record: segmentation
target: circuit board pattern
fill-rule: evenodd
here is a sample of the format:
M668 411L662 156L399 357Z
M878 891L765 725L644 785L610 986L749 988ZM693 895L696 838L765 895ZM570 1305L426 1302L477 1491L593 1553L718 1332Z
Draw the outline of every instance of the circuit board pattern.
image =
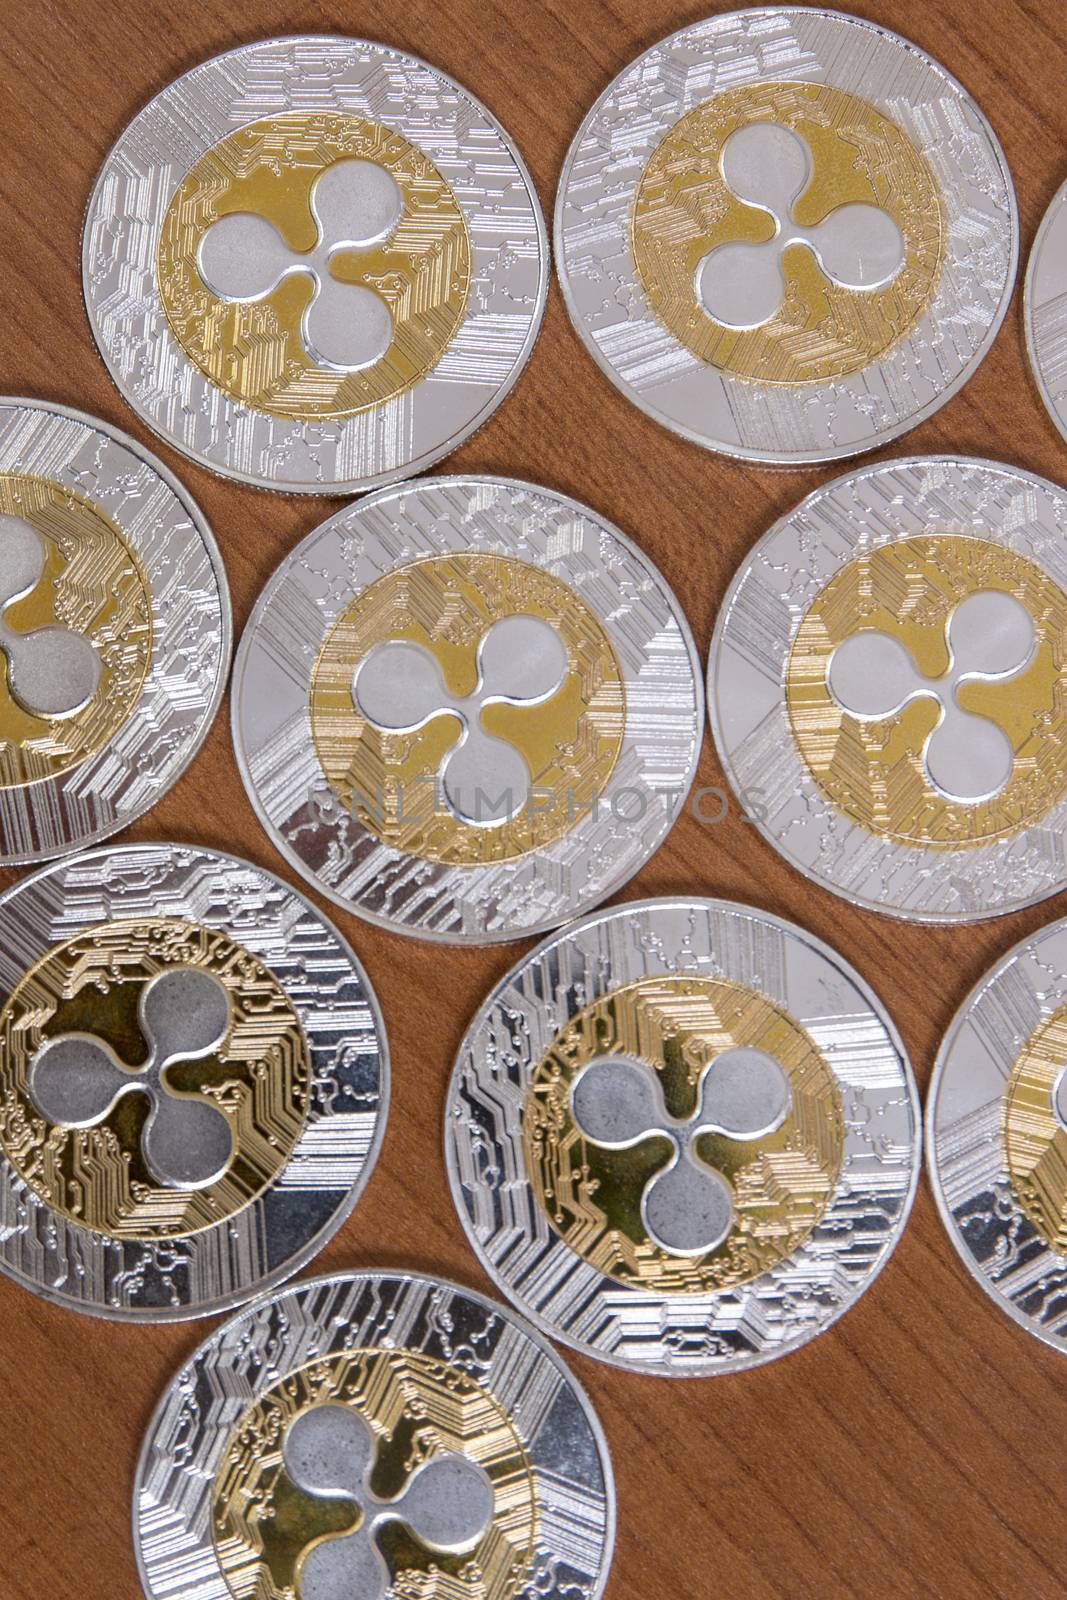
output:
M304 1130L311 1064L298 1018L273 974L253 954L220 931L157 916L147 923L112 922L51 949L18 983L0 1011L0 1147L16 1173L56 1214L114 1238L153 1240L189 1235L230 1219L276 1181ZM89 1034L110 1044L126 1064L136 1069L148 1052L137 1021L137 1005L148 981L174 966L206 970L222 982L230 998L231 1020L226 1039L210 1059L171 1068L167 1082L177 1091L207 1093L232 1127L234 1156L218 1182L191 1191L158 1185L143 1161L142 1135L147 1108L138 1097L120 1097L104 1120L88 1128L53 1125L34 1107L30 1068L43 1041L74 1033Z
M387 1098L387 1059L376 1003L354 958L334 930L300 896L272 876L230 857L191 847L140 845L102 849L41 870L6 893L0 944L0 991L5 999L3 1159L0 1163L0 1267L46 1297L113 1316L161 1320L225 1308L296 1270L348 1214L374 1162ZM50 976L67 969L73 989L93 976L134 993L145 973L176 950L227 982L237 1016L247 1007L241 1042L232 1031L227 1052L257 1055L265 1042L273 1053L257 1066L231 1060L220 1105L231 1109L250 1164L211 1190L183 1196L146 1194L136 1171L129 1173L132 1210L125 1204L112 1141L45 1138L17 1092L19 1048L12 1050L12 1028L45 1022L23 1003L41 999L43 1014L56 1003L40 983L43 961ZM122 1015L112 1015L81 988L96 1021L119 1028ZM68 999L54 1013L66 1026L76 1020ZM254 1015L259 1006L277 1008L273 1023ZM173 1233L182 1205L189 1232ZM283 1105L286 1071L292 1099ZM115 976L127 958L132 971ZM205 1064L189 1063L193 1078Z
M641 902L596 914L547 941L508 974L472 1023L459 1054L448 1097L446 1141L453 1195L469 1238L488 1272L521 1310L554 1336L606 1361L647 1372L696 1375L748 1367L790 1350L827 1328L861 1294L886 1260L906 1220L919 1166L917 1097L907 1060L887 1018L861 982L836 955L796 927L742 906L698 899ZM826 1095L825 1170L833 1173L832 1142L840 1140L840 1171L810 1230L799 1229L790 1254L775 1261L773 1248L760 1275L719 1289L688 1285L684 1293L611 1271L569 1241L545 1205L533 1201L540 1181L525 1126L536 1076L569 1025L626 988L667 982L713 993L716 985L740 986L789 1023L832 1073L839 1111Z
M638 276L650 303L674 336L702 362L761 383L790 384L820 382L856 373L882 357L929 309L940 277L943 251L942 206L929 165L904 134L875 108L836 88L812 83L763 83L725 90L684 115L651 156L634 199L632 248ZM841 205L869 204L888 214L901 230L905 251L903 267L884 288L856 293L827 277L811 250L792 248L782 258L786 292L781 309L766 325L738 331L716 322L700 305L694 289L700 259L723 243L766 240L775 224L769 214L732 196L721 171L722 150L736 130L764 121L793 130L805 143L813 160L810 181L793 206L793 221L801 227L817 225Z
M536 337L547 291L548 255L544 226L532 182L508 138L488 112L448 78L399 51L339 36L264 40L202 64L163 91L132 122L106 160L89 203L83 243L83 280L90 323L109 370L128 401L168 441L214 471L292 492L354 491L421 471L472 432L502 400L523 367ZM456 199L470 239L470 271L463 318L430 372L380 404L348 416L303 418L273 415L219 388L175 338L160 293L156 264L162 230L176 191L201 160L243 126L293 114L381 125L418 150Z
M753 550L731 584L718 619L709 662L709 711L717 747L729 779L753 820L784 855L810 877L859 904L920 920L966 920L1032 902L1055 891L1064 881L1062 834L1067 821L1067 801L1056 799L1061 757L1054 732L1062 715L1062 636L1055 619L1067 590L1067 493L1044 479L994 463L948 457L904 460L860 469L816 491L772 528ZM893 571L892 547L911 540L936 540L949 556L957 541L976 541L974 557L918 592L937 610L970 568L995 582L987 546L994 543L1004 551L1003 572L1023 581L1036 606L1031 618L1044 639L1028 692L1013 678L1008 694L1020 698L1019 727L1011 710L1004 724L1028 757L999 803L978 808L993 838L974 838L974 820L958 822L956 836L966 847L951 848L953 816L938 809L936 797L905 762L902 773L909 781L875 830L851 815L871 755L851 740L862 762L850 780L848 809L830 799L822 783L834 751L807 734L810 763L793 734L798 703L806 716L814 681L797 642L801 628L833 580L854 565L854 575ZM908 597L900 582L891 579L881 620L897 631L907 625ZM918 844L893 837L893 820L906 822L913 812L934 842ZM998 696L995 683L961 687L961 696L992 705ZM1022 727L1027 706L1039 713L1035 726Z
M383 1492L449 1437L484 1465L494 1483L494 1525L476 1554L483 1571L420 1573L417 1553L397 1537L388 1553L398 1575L391 1593L431 1600L598 1600L606 1584L614 1534L614 1492L606 1445L588 1402L553 1350L496 1304L466 1290L420 1278L370 1274L313 1280L257 1304L213 1333L174 1380L148 1431L135 1489L135 1522L142 1581L150 1600L173 1596L177 1586L200 1600L294 1596L284 1582L303 1533L328 1534L321 1501L303 1522L300 1507L290 1501L291 1521L271 1526L277 1560L268 1573L259 1559L249 1568L227 1563L238 1547L230 1532L243 1519L268 1532L255 1504L238 1505L240 1472L258 1460L264 1492L279 1494L276 1421L309 1398L336 1392L366 1415L379 1435ZM219 1540L219 1515L227 1533Z
M385 404L425 378L441 359L464 317L471 277L471 245L466 222L453 191L421 151L393 129L349 117L297 114L256 122L229 135L198 162L175 193L161 228L157 269L159 291L170 326L181 347L213 383L244 405L275 415L311 419L339 418ZM244 211L271 221L296 252L312 250L318 232L310 204L314 181L334 162L352 159L374 163L393 176L405 204L400 221L386 240L370 249L337 249L329 260L333 278L375 290L389 307L394 325L393 341L387 353L366 369L340 374L314 362L301 339L301 320L313 288L305 275L284 277L267 298L251 303L225 302L209 291L198 269L199 246L208 227L220 217Z
M709 18L657 44L622 72L589 113L568 154L557 200L555 246L561 284L574 325L600 367L637 406L674 431L731 455L787 462L834 458L868 449L914 425L945 401L970 375L993 339L1010 299L1018 252L1017 215L1009 171L988 123L955 82L918 49L868 22L812 8L756 8ZM690 113L720 95L785 81L843 89L891 121L927 168L941 202L943 269L928 311L880 355L854 374L798 386L758 383L703 361L665 323L643 287L633 251L634 203L644 175L659 146Z
M371 919L429 936L463 939L503 938L546 927L596 903L628 878L660 843L688 792L699 748L703 707L694 647L682 613L660 574L617 530L572 499L508 480L440 477L378 493L331 517L295 550L269 581L246 628L235 669L233 697L235 741L243 776L260 817L291 863L341 904ZM575 615L587 611L604 631L616 659L625 717L620 748L599 798L573 797L573 824L561 837L518 859L453 866L406 853L385 842L341 802L323 767L312 732L311 682L326 641L353 601L386 575L419 559L499 557L537 569L575 593ZM491 707L493 714L522 717L520 708ZM339 688L350 694L350 681L342 674Z
M927 1143L931 1181L945 1227L969 1271L1000 1307L1018 1323L1057 1349L1067 1350L1067 1275L1061 1177L1065 1135L1051 1113L1051 1094L1064 1041L1063 1018L1067 1005L1067 923L1060 919L1014 947L982 979L955 1016L939 1052L927 1101Z
M461 865L512 859L557 841L574 825L576 809L605 791L622 748L626 709L621 669L605 627L573 588L540 567L487 553L422 559L383 575L345 609L323 643L311 682L311 728L322 769L342 804L385 843L404 853L444 864ZM438 716L412 734L383 733L361 714L353 694L353 673L379 643L396 640L414 641L433 655L456 696L469 695L478 680L479 647L493 622L516 615L540 617L550 623L567 650L567 675L558 692L536 705L489 704L480 713L485 731L508 741L523 754L540 799L493 828L463 822L446 804L434 780L457 735L455 716Z
M48 542L70 556L55 602L75 626L90 621L105 667L105 694L73 719L82 736L76 765L54 759L60 770L44 771L52 734L24 746L19 769L35 781L0 785L0 860L31 861L101 839L150 809L191 760L210 726L222 692L230 651L229 600L221 561L199 511L160 464L132 440L82 415L36 402L0 401L0 481L5 507L29 520ZM14 753L7 751L4 774L10 778ZM84 543L80 554L71 547L75 533ZM87 522L82 506L91 507L95 521Z
M493 1523L473 1550L452 1555L427 1548L409 1528L387 1521L380 1530L379 1541L394 1576L394 1593L426 1600L513 1600L522 1590L536 1555L538 1540L537 1480L522 1437L489 1386L449 1363L410 1349L360 1349L317 1361L284 1376L260 1395L233 1431L216 1474L213 1522L216 1553L236 1600L289 1600L300 1593L301 1559L320 1541L348 1530L358 1505L308 1495L287 1475L282 1447L289 1424L309 1407L330 1403L347 1405L371 1426L378 1449L371 1481L381 1499L401 1496L416 1470L445 1454L459 1455L477 1464L489 1480L493 1496Z

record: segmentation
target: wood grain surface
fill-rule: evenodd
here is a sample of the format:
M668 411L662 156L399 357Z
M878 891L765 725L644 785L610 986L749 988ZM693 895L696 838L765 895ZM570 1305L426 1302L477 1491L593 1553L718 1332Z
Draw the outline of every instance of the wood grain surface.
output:
M696 1382L639 1378L571 1357L605 1424L617 1472L619 1537L608 1600L862 1596L1059 1596L1067 1593L1067 1361L1014 1326L971 1281L943 1232L924 1180L908 1230L883 1276L840 1324L799 1352L750 1374ZM114 391L91 341L80 294L80 226L91 182L109 147L144 101L204 57L268 33L340 31L417 51L478 94L518 141L549 214L564 153L587 107L631 57L709 8L657 0L359 0L336 4L7 0L0 25L4 144L0 174L0 391L70 403L125 429L157 451L203 505L226 560L238 634L268 573L338 502L287 499L221 482L156 440ZM51 1307L0 1278L0 1598L131 1600L139 1594L129 1530L133 1472L142 1434L158 1394L210 1326L133 1327L107 1324ZM680 593L703 655L726 582L762 530L831 472L769 472L729 463L675 438L634 410L597 370L573 333L555 285L532 362L501 411L443 466L526 477L590 502L641 544ZM383 1004L393 1057L393 1102L381 1159L355 1215L317 1261L315 1270L383 1266L424 1270L488 1289L452 1209L440 1150L445 1084L462 1031L484 994L526 947L450 950L392 936L330 910L363 959ZM1067 895L998 921L960 929L914 928L854 910L789 869L734 809L719 827L684 816L626 896L700 892L735 897L801 922L846 954L880 994L900 1027L923 1089L942 1033L967 989L1010 943L1067 911ZM1067 13L1061 0L883 0L858 10L914 39L959 77L991 119L1015 176L1025 259L1044 208L1067 172ZM966 389L904 441L908 452L958 451L996 457L1067 481L1067 449L1048 421L1027 376L1019 292L989 357ZM188 840L235 851L288 876L253 816L236 771L225 710L191 770L128 838ZM723 783L716 755L706 739L697 783Z

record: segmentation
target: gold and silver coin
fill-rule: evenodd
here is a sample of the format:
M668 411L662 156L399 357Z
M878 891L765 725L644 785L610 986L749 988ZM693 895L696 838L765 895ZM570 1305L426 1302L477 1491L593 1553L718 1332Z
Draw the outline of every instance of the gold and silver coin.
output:
M1005 1313L1052 1347L1067 1352L1067 921L1060 920L1014 946L979 982L957 1012L936 1061L927 1104L927 1154L931 1181L944 1225L968 1270Z
M557 200L554 242L560 282L576 330L603 371L642 411L686 438L733 456L783 464L828 460L872 449L912 427L944 403L975 371L1000 326L1012 292L1018 255L1017 213L1011 178L995 135L971 98L937 62L887 29L857 18L806 6L757 8L710 18L661 41L620 73L589 112L567 156Z
M1054 197L1042 221L1033 245L1026 274L1024 316L1027 346L1031 367L1039 393L1057 429L1067 439L1067 183L1063 183Z
M79 412L35 400L0 400L0 864L28 863L96 843L141 816L165 793L192 760L215 717L229 665L231 641L229 595L220 555L201 511L167 469L132 438Z
M182 844L110 846L49 865L6 891L0 909L0 1270L50 1301L120 1320L163 1321L219 1312L279 1282L305 1264L347 1217L375 1162L388 1102L388 1058L374 993L346 942L309 902L271 874L232 857Z
M551 936L507 974L474 1019L459 1052L446 1107L446 1150L453 1196L472 1245L490 1276L517 1307L552 1336L602 1360L637 1371L672 1376L702 1376L745 1369L789 1352L823 1331L866 1290L889 1256L908 1217L919 1165L919 1112L912 1074L899 1037L877 998L840 956L797 926L741 904L692 898L638 902L598 913Z
M709 663L709 712L720 757L744 809L776 847L809 878L860 905L917 921L967 921L1006 912L1051 895L1067 882L1062 844L1067 812L1067 491L1033 475L995 462L946 457L893 460L849 474L818 489L763 536L734 578L719 615Z
M402 1273L376 1272L314 1279L255 1303L212 1334L175 1376L150 1422L134 1489L134 1532L142 1586L149 1600L194 1595L229 1600L381 1600L400 1595L437 1600L599 1600L607 1581L615 1529L614 1487L607 1444L589 1400L551 1347L501 1305L455 1285Z
M83 241L84 292L92 330L116 385L140 416L171 444L208 468L245 482L289 492L350 493L418 472L452 450L490 415L517 380L537 336L547 288L548 245L536 192L519 154L494 117L458 84L410 54L337 35L261 40L205 62L166 88L135 117L106 160L89 202Z
M586 506L546 489L495 477L436 477L379 491L329 518L292 552L267 584L240 643L232 697L234 741L243 776L260 818L283 854L319 891L372 922L422 937L474 943L515 938L553 926L599 903L631 876L661 843L689 789L701 742L703 710L699 667L685 618L662 576L625 536Z

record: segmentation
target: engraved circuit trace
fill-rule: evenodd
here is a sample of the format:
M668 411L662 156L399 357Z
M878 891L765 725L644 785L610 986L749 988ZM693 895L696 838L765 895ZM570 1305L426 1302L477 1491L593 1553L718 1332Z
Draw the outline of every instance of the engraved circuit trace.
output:
M437 1456L416 1469L403 1492L393 1500L379 1499L370 1485L376 1450L374 1432L363 1418L345 1405L322 1403L300 1413L290 1424L282 1447L286 1471L292 1482L309 1496L353 1500L363 1515L354 1531L328 1537L313 1545L298 1565L297 1600L383 1600L390 1591L390 1572L375 1535L385 1520L402 1521L430 1551L459 1554L471 1552L491 1527L494 1499L491 1484L481 1468L460 1455Z

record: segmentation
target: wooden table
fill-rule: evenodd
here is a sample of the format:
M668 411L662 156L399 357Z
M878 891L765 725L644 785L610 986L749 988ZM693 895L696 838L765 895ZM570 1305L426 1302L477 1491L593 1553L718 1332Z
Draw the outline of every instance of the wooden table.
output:
M1067 1592L1067 1362L1016 1328L972 1283L945 1236L925 1181L903 1240L883 1276L839 1325L798 1353L750 1374L702 1382L644 1379L571 1357L607 1428L618 1481L619 1535L609 1600L704 1600L704 1596L1059 1596ZM337 502L280 498L220 481L160 444L117 396L93 348L80 297L80 226L90 184L110 145L141 104L200 59L262 34L344 30L409 48L461 80L501 118L527 158L547 213L568 143L590 102L634 55L706 9L659 0L364 0L344 6L267 0L242 8L196 0L8 0L0 33L5 108L0 241L0 389L70 403L125 428L160 454L204 506L227 563L238 633L267 574ZM129 1531L132 1479L140 1440L157 1395L209 1326L128 1327L71 1315L0 1279L0 1596L124 1600L139 1595ZM762 471L728 463L676 439L631 408L581 349L554 287L538 348L510 400L447 464L448 470L509 473L588 500L640 543L679 590L703 654L726 582L760 532L829 473ZM393 1056L393 1101L383 1152L364 1199L315 1268L400 1267L428 1271L487 1288L452 1208L440 1151L444 1087L463 1028L483 996L525 947L449 950L392 936L332 911L364 961L385 1009ZM807 883L742 821L735 806L721 826L702 826L687 813L626 895L698 892L733 896L799 921L843 951L879 991L902 1031L922 1087L952 1011L985 968L1015 940L1067 911L1067 895L998 921L953 930L910 927L859 912ZM1067 171L1067 14L1060 0L884 0L855 9L904 33L941 60L977 98L1002 140L1019 191L1024 257L1045 207ZM1018 294L987 361L965 390L904 441L908 452L950 450L1001 458L1067 481L1067 449L1046 418L1027 376ZM154 812L124 837L190 840L235 851L286 875L246 801L222 713L197 761ZM697 783L724 781L707 740Z

